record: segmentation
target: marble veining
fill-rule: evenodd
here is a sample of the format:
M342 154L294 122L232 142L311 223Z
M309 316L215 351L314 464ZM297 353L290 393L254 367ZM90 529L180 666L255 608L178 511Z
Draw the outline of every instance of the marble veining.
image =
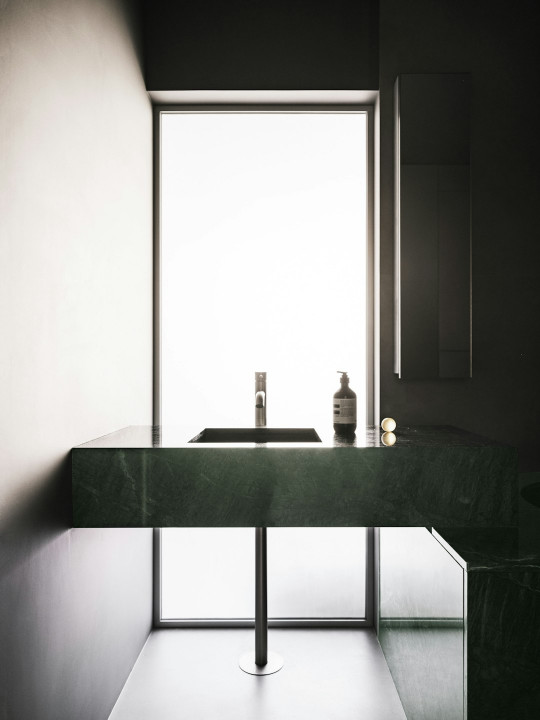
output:
M434 535L441 543L447 547L454 557L469 573L476 572L503 572L514 569L540 571L540 532L536 542L531 542L527 529L518 525L514 527L467 528L463 527L438 527L434 529Z
M381 445L379 429L369 428L357 436L356 445L343 443L321 435L323 443L269 444L265 446L225 444L188 444L195 433L169 434L167 446L163 443L164 433L155 428L128 428L72 449L73 518L75 527L262 526L378 526L390 525L429 526L514 525L517 511L516 450L457 429L444 427L402 429L394 447Z
M468 573L467 605L468 705L470 720L513 720L518 718L531 719L540 717L540 568L527 569L516 567L502 571L496 568L486 571Z

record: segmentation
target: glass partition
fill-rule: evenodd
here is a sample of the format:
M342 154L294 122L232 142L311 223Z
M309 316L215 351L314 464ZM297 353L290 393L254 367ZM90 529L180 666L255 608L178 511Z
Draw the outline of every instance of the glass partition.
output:
M465 683L464 570L426 528L380 528L379 557L380 570L379 591L379 640L408 718L416 720L463 720Z

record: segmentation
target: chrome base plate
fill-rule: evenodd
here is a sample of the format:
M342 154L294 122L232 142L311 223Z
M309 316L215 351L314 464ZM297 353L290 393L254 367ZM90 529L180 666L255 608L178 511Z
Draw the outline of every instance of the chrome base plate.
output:
M267 657L267 664L263 666L259 666L255 664L255 655L254 651L247 651L240 656L239 661L240 668L246 673L254 675L268 675L278 672L283 667L284 661L281 655L274 652L268 652Z

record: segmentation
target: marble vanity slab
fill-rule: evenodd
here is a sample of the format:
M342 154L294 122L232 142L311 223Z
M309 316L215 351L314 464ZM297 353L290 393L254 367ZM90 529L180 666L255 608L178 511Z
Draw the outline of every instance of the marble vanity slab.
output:
M514 448L447 426L398 428L394 446L384 446L379 428L358 429L354 443L341 442L318 431L323 443L251 444L189 444L189 440L203 428L172 430L149 426L126 428L72 449L73 526L78 527L164 527L315 526L515 526L517 514L517 460Z

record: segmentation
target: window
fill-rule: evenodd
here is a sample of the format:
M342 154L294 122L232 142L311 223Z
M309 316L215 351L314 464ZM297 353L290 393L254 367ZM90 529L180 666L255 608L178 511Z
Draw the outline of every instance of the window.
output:
M306 426L332 430L332 396L339 384L336 370L346 370L357 393L359 425L370 422L372 413L370 313L372 289L370 223L371 172L370 112L364 107L329 107L306 111L295 109L166 109L159 111L160 283L160 411L164 445L169 426L190 426L194 434L206 426L253 426L253 372L267 371L268 426ZM364 528L270 528L268 532L269 615L276 618L366 618L366 533ZM253 530L168 529L162 533L162 617L177 621L200 619L238 620L253 617Z
M367 587L366 579L371 571L368 560L368 533L365 528L268 528L268 616L276 624L301 624L306 621L316 624L364 624L369 612L369 605L366 601ZM188 624L211 620L219 624L230 621L242 624L254 617L254 532L252 528L163 528L160 535L160 570L158 582L161 588L159 618L162 624Z

